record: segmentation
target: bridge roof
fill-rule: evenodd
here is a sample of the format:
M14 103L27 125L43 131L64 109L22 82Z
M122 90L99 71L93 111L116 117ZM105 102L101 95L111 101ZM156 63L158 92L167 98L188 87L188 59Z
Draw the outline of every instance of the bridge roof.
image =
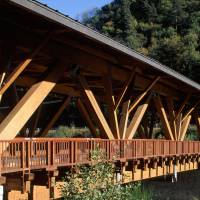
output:
M11 2L23 7L23 8L31 10L31 11L40 15L48 19L58 23L75 31L78 33L83 34L84 36L89 38L89 39L97 42L107 46L107 48L111 48L113 50L117 51L122 54L125 54L132 57L133 58L150 66L156 70L160 71L174 78L191 86L199 91L200 89L200 85L197 83L184 76L177 72L163 65L155 60L141 54L110 38L78 22L59 12L58 11L48 7L47 6L36 1L28 0L8 0Z

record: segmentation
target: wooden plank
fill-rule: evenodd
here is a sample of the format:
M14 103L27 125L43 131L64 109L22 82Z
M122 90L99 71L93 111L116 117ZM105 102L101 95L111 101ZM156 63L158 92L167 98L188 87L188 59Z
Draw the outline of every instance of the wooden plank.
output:
M139 106L138 107L128 127L126 133L125 139L132 139L134 136L138 128L145 113L148 107L150 99L151 99L152 95L150 95L145 103Z
M169 139L174 140L173 133L172 133L170 125L168 120L167 115L164 108L160 98L160 96L156 96L155 98L154 96L154 100L156 108L160 116L161 120L163 124L164 131L166 139Z
M113 93L111 78L111 73L110 73L106 76L104 76L104 86L106 93L106 98L108 105L108 112L109 124L113 134L115 138L116 139L120 139L119 128L117 113L117 111L115 109L115 103Z
M173 101L172 97L167 97L167 104L169 116L170 124L173 135L176 141L177 140L178 140L177 132L176 131L176 127L175 114Z
M15 137L19 132L28 120L41 104L43 101L52 90L55 86L57 81L58 81L65 71L66 69L66 64L68 63L61 63L61 64L54 66L52 70L49 74L44 80L33 85L15 107L8 115L0 125L0 140L9 139L14 139Z
M137 97L135 101L134 101L130 107L129 112L131 112L141 101L152 88L158 81L159 79L160 81L160 77L158 77L154 79L153 82L149 83L151 84L147 86L147 87L141 95Z
M116 101L115 110L117 110L121 102L127 91L129 86L132 81L135 74L136 68L132 68L134 69L132 70L130 75L126 81L123 87L122 88L121 92L118 97Z
M92 91L90 89L84 76L80 75L82 76L79 76L79 80L86 98L93 110L95 115L96 115L97 123L99 124L100 128L109 139L114 139L113 133L112 132L102 112Z
M126 135L128 121L129 115L128 108L129 110L130 100L129 100L125 102L124 101L122 108L122 116L121 116L119 128L120 132L120 137L121 139L125 139L125 133Z
M8 77L5 81L5 83L0 89L0 96L4 94L4 93L10 86L18 77L24 70L32 61L36 54L41 50L43 46L47 43L51 36L51 34L48 35L50 36L48 36L44 39L42 41L34 50L24 61L20 63Z
M183 110L185 106L189 100L191 96L191 94L188 94L183 101L181 105L176 113L175 120L176 120L179 115Z
M183 141L187 132L191 119L191 115L189 115L188 117L187 115L187 119L186 117L182 124L181 133L181 137L179 138L182 142Z
M42 132L41 137L45 137L48 133L48 132L53 126L59 118L63 112L70 103L71 102L71 98L72 97L68 96L61 105L58 110L53 117L49 122L45 128Z
M99 136L97 134L96 128L93 122L92 121L92 120L86 108L85 107L85 106L80 98L77 100L77 106L81 114L88 126L88 127L93 135L95 136Z

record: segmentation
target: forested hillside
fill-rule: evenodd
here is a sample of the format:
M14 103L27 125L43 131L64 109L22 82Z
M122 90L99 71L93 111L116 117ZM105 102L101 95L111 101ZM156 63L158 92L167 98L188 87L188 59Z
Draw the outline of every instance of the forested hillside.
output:
M82 22L87 25L113 38L142 53L158 60L162 63L178 71L200 83L200 0L115 0L110 4L105 6L100 9L96 9L83 15Z

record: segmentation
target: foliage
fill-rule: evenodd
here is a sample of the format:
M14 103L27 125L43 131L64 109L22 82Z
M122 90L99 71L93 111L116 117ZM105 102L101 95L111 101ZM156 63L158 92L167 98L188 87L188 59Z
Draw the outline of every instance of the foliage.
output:
M89 129L85 127L86 128L76 128L75 125L72 124L70 127L66 126L60 126L55 130L51 130L47 135L47 137L58 137L62 138L66 137L70 138L77 137L91 137L91 135Z
M77 166L75 171L67 173L64 186L60 189L62 189L63 198L66 200L127 200L131 199L136 200L151 200L151 193L147 191L143 191L140 184L135 185L133 184L125 186L122 186L118 184L114 184L113 179L113 174L114 170L111 162L108 162L103 152L97 149L91 153L91 166Z
M162 63L174 69L199 82L200 78L200 1L196 0L115 0L109 4L94 12L88 14L88 17L84 17L82 21L85 24L107 35L132 48L158 60Z
M185 139L187 140L198 141L199 139L197 128L196 126L192 125L190 125Z

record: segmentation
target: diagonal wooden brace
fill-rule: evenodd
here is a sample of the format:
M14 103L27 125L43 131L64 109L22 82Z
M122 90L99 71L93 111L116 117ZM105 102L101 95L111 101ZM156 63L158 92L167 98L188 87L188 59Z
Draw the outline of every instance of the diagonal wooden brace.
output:
M110 139L114 139L113 133L112 132L101 110L93 93L90 89L84 76L80 75L79 77L79 81L81 85L83 92L88 102L93 110L94 113L96 117L94 118L97 120L97 124L98 124L101 131L103 131L103 135L104 134Z
M166 139L174 140L173 134L168 120L166 112L160 98L160 96L156 96L158 97L154 97L154 100L156 108L160 116L162 123L163 121L163 126Z
M24 96L18 103L14 108L8 115L0 125L0 140L10 139L14 139L19 132L37 109L52 90L55 86L57 81L62 77L64 72L65 72L67 65L67 63L62 63L58 65L53 67L53 69L49 74L44 80L33 85Z
M150 95L146 102L143 104L139 106L138 107L128 127L126 133L126 137L124 138L128 139L132 139L134 136L138 128L145 113L148 107L150 99L151 99L151 95Z
M9 75L5 81L5 83L0 89L0 95L1 97L4 93L10 86L19 76L24 70L32 61L36 54L41 50L43 46L47 43L51 36L51 34L48 35L50 36L48 36L43 40L42 41L34 50L26 59L17 66L13 72Z
M147 86L147 87L141 95L137 97L135 101L134 101L130 107L129 112L131 112L141 101L147 94L152 88L160 79L160 77L158 77L154 79L152 83L149 83L151 84Z

